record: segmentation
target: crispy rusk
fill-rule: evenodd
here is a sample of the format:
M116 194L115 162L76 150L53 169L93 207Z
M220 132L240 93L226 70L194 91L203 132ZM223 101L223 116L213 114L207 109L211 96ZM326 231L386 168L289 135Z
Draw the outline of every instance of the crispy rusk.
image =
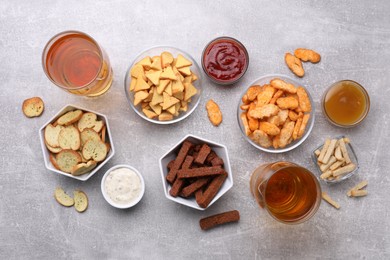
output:
M310 118L310 114L305 114L303 117L302 123L298 133L298 138L302 137L305 132L306 127L308 122Z
M253 141L257 143L261 146L267 148L271 146L272 145L272 141L270 137L264 132L261 130L255 130L250 136L250 137Z
M288 97L281 97L276 100L276 102L279 108L282 109L294 109L298 107L298 101L295 97L291 96L286 96Z
M265 117L268 117L276 115L279 111L279 107L273 104L269 104L259 107L257 107L249 112L248 111L249 116L253 117L254 118L261 119Z
M285 123L283 127L280 132L279 147L283 148L287 145L289 140L292 136L295 124L295 122L291 121L286 123Z
M217 103L211 99L207 102L206 107L206 108L208 115L208 117L210 121L214 126L218 126L222 121L222 114L220 109Z
M284 91L279 89L280 90L277 90L275 94L274 94L272 98L269 102L271 104L275 104L277 99L283 95L284 93Z
M257 106L262 106L267 104L270 103L271 100L276 90L276 89L269 85L265 85L260 93L258 93L257 98Z
M258 94L262 92L263 88L259 85L254 85L252 86L248 89L246 94L249 101L253 101L258 95Z
M300 118L297 119L295 125L293 133L293 140L294 140L298 139L298 136L299 130L301 126L303 120L304 119L300 117Z
M301 60L296 57L290 53L286 53L285 56L285 61L290 70L297 76L299 77L303 77L305 72L304 71Z
M295 94L297 91L296 87L293 84L289 83L286 82L278 78L276 78L270 81L272 87L273 87L280 90L290 93Z
M313 63L318 63L321 59L321 55L316 52L309 49L299 48L294 51L294 55L298 58L303 61L309 61Z
M240 116L242 123L243 124L246 135L248 136L252 133L250 129L247 117L247 113L243 112Z
M297 89L297 93L299 104L300 109L301 107L302 112L310 112L311 110L311 105L309 97L306 91L303 87L298 87Z
M267 134L271 136L275 136L279 134L280 133L280 129L275 125L271 123L264 121L265 122L260 122L260 128L258 128Z

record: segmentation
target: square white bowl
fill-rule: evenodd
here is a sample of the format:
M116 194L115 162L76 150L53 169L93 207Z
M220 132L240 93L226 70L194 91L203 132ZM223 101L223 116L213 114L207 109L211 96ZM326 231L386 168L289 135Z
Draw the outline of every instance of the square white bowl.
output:
M211 206L215 202L230 189L233 187L233 178L228 153L226 146L214 142L206 139L189 134L187 135L176 144L165 154L161 157L159 163L160 171L162 179L163 187L165 195L168 199L180 204L200 210L204 210ZM220 189L216 195L210 203L207 208L203 208L199 206L194 197L190 198L174 197L169 194L169 192L171 185L167 182L166 177L168 173L167 164L171 161L175 159L184 141L189 141L195 144L200 144L206 143L219 157L223 159L224 163L224 168L228 175L227 179L225 181Z
M105 164L112 158L115 153L115 149L112 141L112 137L107 117L103 114L71 104L64 107L46 123L41 127L39 131L40 139L41 146L44 158L45 165L47 169L56 173L72 178L83 181L87 180L91 177ZM96 114L98 120L102 120L106 126L106 142L110 143L110 148L109 152L104 160L104 161L98 163L98 164L91 172L78 176L74 176L68 173L59 170L54 167L49 158L50 154L45 144L44 137L44 133L45 127L49 124L53 122L59 117L64 114L75 109L79 109L85 112L91 112Z

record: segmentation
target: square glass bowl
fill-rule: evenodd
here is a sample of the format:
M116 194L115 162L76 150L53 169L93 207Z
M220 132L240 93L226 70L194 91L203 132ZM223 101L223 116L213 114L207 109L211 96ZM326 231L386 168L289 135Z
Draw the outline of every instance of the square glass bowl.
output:
M131 108L142 118L150 122L157 124L170 124L178 122L186 118L195 110L199 103L202 92L202 77L200 68L192 56L185 52L177 48L170 46L157 46L146 50L140 53L134 60L129 67L125 75L124 86L126 96ZM180 114L171 120L163 121L158 120L158 118L149 118L142 112L142 108L141 103L134 107L134 92L129 90L131 82L131 76L130 72L132 67L138 62L149 55L151 57L160 55L165 51L170 52L176 58L178 54L182 54L184 57L192 62L191 71L197 75L198 79L192 83L197 90L197 94L191 97L191 102L188 103L188 107L187 111L180 111Z
M87 180L91 177L112 158L115 153L114 145L112 141L112 137L108 121L106 116L98 112L83 108L75 105L69 104L64 107L46 123L41 127L39 131L41 147L42 149L45 165L47 169L56 173L72 178L83 181ZM85 112L91 112L97 115L97 119L103 121L106 127L106 141L110 146L109 152L106 157L103 161L98 163L96 167L91 171L82 175L78 176L74 176L69 173L64 172L55 168L50 160L50 153L45 144L44 134L45 128L47 125L53 122L62 115L68 112L77 109L79 109Z
M259 78L250 84L240 96L239 99L237 111L237 117L238 123L245 140L258 149L266 152L273 153L281 153L289 151L294 149L303 143L307 138L310 134L314 126L315 118L315 105L311 95L308 89L300 83L293 79L287 76L279 74L272 74L264 76ZM285 147L276 149L272 147L266 148L261 146L246 135L244 126L240 117L241 113L244 112L240 107L242 104L242 98L250 87L254 85L259 85L263 86L265 84L269 84L271 80L277 78L278 78L288 83L292 84L296 87L302 86L305 89L311 103L311 108L310 117L307 124L305 131L302 137L292 142Z
M345 144L347 151L352 163L356 164L356 168L352 171L346 174L340 176L340 178L331 180L319 178L321 180L325 182L330 184L335 183L337 183L347 179L351 177L357 173L359 168L359 164L357 156L351 143L352 142L347 142L349 143L345 143ZM319 173L319 176L323 173L320 168L317 162L317 156L315 155L315 151L318 150L322 150L324 144L323 144L314 149L311 153L311 157L314 164L318 173ZM339 136L331 139L336 139L338 140L342 138L345 138L345 136Z
M206 139L189 134L177 143L165 154L161 157L159 163L163 186L164 191L166 198L180 204L200 210L205 210L213 204L233 186L233 178L228 153L226 146L214 142ZM174 197L169 194L171 186L166 179L168 172L167 166L170 161L174 160L182 145L184 141L189 141L195 144L206 143L219 157L223 159L224 163L224 168L228 175L228 176L220 189L216 195L210 203L207 208L203 208L198 205L194 198L190 198Z

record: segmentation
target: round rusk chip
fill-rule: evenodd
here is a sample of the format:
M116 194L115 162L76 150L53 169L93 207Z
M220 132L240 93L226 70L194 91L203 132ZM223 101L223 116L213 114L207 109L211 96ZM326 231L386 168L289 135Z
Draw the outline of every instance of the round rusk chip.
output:
M64 128L64 127L60 125L54 126L52 124L48 124L45 128L44 132L44 136L45 142L46 143L50 146L54 148L56 148L60 147L58 140L60 131Z
M80 163L82 159L79 153L75 151L69 149L65 149L58 153L56 157L56 158L59 169L62 171L69 173L72 171L73 167Z
M60 125L64 125L65 126L70 125L78 121L82 117L83 113L81 110L73 110L75 111L70 111L63 115L57 119L57 123Z
M33 117L37 117L41 115L44 109L44 104L43 100L39 97L34 97L24 100L22 107L22 112L23 110L24 115L30 118Z
M82 150L82 154L84 158L88 160L91 159L97 162L103 161L106 157L107 153L107 147L105 143L100 140L88 140L84 145Z
M74 206L76 210L76 211L80 212L80 213L85 211L88 207L88 198L86 194L82 191L79 190L75 190L74 193Z
M55 191L54 196L57 202L62 205L66 207L68 207L73 206L75 202L73 198L66 194L64 190L62 188L58 187L57 187Z
M68 126L67 126L60 131L58 139L59 144L61 148L66 149L78 150L81 146L80 133L77 128L72 125Z
M79 176L85 174L89 172L95 168L97 164L95 161L91 160L86 163L80 163L73 167L71 174L74 176Z

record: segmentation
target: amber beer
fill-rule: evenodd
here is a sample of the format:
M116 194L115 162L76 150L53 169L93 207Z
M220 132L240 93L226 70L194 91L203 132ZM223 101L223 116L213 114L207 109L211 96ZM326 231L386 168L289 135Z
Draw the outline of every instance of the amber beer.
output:
M272 164L260 165L252 174L250 184L251 192L261 206L267 210L273 218L281 222L289 224L296 224L304 222L314 215L320 205L321 199L321 188L315 176L308 170L295 164L288 162L277 162Z
M72 94L90 96L97 96L106 92L111 86L113 75L108 56L93 38L84 33L75 31L67 31L54 36L47 44L44 50L42 60L44 70L49 79L58 86Z

